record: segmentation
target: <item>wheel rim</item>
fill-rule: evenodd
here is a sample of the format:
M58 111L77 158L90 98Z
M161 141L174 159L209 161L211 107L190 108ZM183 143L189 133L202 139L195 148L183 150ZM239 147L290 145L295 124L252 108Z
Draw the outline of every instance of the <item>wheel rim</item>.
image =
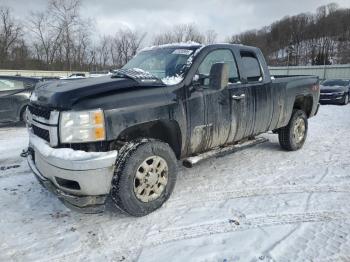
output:
M294 127L293 134L294 140L295 138L296 143L299 143L304 139L306 127L305 129L305 123L304 119L300 118L298 118L295 122Z
M144 160L141 165L137 169L134 181L134 192L136 196L140 201L145 202L149 202L159 198L165 189L168 181L168 166L166 162L162 157L156 156L151 156Z

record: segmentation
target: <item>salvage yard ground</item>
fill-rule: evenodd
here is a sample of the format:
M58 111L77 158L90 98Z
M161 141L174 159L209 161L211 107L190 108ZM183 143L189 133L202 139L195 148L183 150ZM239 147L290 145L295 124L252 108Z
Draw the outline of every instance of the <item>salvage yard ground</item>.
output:
M209 160L191 169L181 168L173 195L159 210L145 217L135 218L124 215L109 205L104 214L86 215L69 210L54 196L39 185L23 159L18 156L29 141L24 127L0 127L0 261L211 261L350 261L350 106L321 106L318 116L310 119L308 138L303 149L296 152L285 152L280 149L276 135L270 134L263 135L271 141L255 147L220 158Z

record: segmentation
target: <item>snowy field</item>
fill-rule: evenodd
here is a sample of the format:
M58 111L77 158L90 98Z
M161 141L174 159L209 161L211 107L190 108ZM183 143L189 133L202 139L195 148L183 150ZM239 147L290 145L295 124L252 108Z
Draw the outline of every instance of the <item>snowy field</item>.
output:
M129 217L109 206L104 214L86 215L69 210L54 196L41 187L30 172L26 162L18 156L29 140L24 127L0 127L0 261L187 261L350 261L350 106L322 106L318 115L310 120L308 138L303 149L296 152L285 152L280 149L276 135L270 134L265 135L270 141L261 145L217 159L207 161L191 169L181 168L176 187L172 196L162 208L146 217L138 218Z

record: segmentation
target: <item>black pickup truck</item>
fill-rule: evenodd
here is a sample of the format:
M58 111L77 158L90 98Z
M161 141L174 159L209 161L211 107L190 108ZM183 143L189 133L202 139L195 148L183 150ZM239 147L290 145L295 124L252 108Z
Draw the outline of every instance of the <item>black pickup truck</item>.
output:
M217 44L204 46L197 44L175 44L149 48L140 52L121 69L117 70L110 76L72 81L60 81L44 83L33 92L28 110L30 140L28 150L23 152L31 168L41 183L56 194L68 206L88 213L103 211L108 195L120 209L133 216L143 216L159 208L169 197L175 185L178 161L207 154L211 151L244 143L264 132L273 131L279 136L280 145L286 150L296 150L302 148L307 135L308 119L317 113L319 97L319 79L314 76L271 77L260 49L241 45Z

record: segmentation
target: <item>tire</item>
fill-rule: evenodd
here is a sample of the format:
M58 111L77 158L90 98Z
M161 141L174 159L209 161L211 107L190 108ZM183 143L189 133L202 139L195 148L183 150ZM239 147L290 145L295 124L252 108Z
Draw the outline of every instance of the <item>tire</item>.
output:
M287 126L283 127L284 128L279 129L278 134L280 146L284 149L288 151L294 151L299 149L303 146L307 136L308 128L308 120L306 115L304 111L295 109L292 114L291 118Z
M344 97L342 102L340 103L343 105L347 105L349 101L349 94L346 94Z
M167 143L152 139L141 139L127 143L120 151L120 154L116 162L116 167L112 183L111 195L114 202L118 208L130 215L139 217L144 216L152 212L161 207L164 202L169 198L175 186L177 174L177 160L173 151ZM140 175L143 179L139 179ZM157 164L157 167L153 166Z
M27 106L23 107L25 108L22 108L20 115L20 121L21 121L25 124L27 124L27 117L26 112Z

